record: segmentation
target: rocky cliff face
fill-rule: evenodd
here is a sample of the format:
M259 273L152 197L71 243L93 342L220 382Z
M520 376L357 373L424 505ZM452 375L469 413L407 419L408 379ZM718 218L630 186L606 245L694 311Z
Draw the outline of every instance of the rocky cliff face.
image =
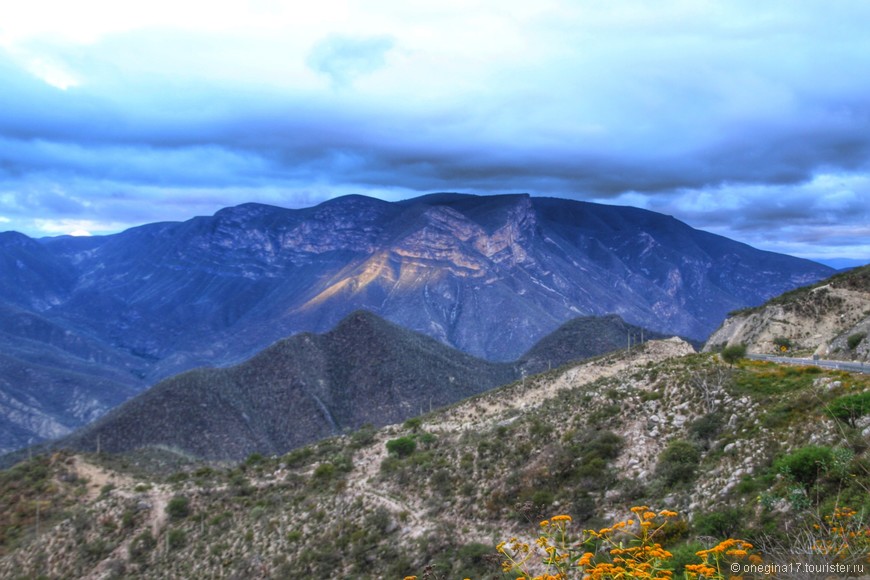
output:
M866 361L870 359L870 297L870 266L865 266L778 297L760 307L748 309L730 316L710 337L705 346L705 352L728 345L745 344L749 353L764 354L787 354L807 356L811 354L830 359Z
M670 334L703 338L719 324L729 310L763 302L767 298L832 273L829 267L763 251L694 229L670 217L638 209L517 195L484 197L441 193L394 203L357 196L339 198L311 208L294 210L248 203L184 222L145 225L116 235L88 239L63 237L36 241L12 232L0 237L0 300L88 342L95 357L103 358L119 384L134 389L195 366L237 363L277 340L302 331L326 332L352 311L363 308L471 354L492 360L514 360L537 340L569 319L584 315L617 314L627 322ZM24 380L15 399L40 398L39 382ZM50 349L56 345L38 338L27 348ZM10 344L17 344L21 333L5 329ZM15 347L6 353L18 360L30 360ZM76 365L87 361L91 355L74 355Z

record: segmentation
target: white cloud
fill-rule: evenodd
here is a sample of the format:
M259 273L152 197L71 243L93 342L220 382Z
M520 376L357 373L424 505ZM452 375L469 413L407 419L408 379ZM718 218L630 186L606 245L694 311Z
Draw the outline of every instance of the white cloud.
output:
M29 60L26 65L30 72L48 84L64 91L72 87L76 87L80 84L80 80L62 65L47 58L38 57Z
M103 233L114 233L130 226L117 222L101 222L93 220L81 219L64 219L32 219L32 226L35 231L49 236L62 235L85 236L94 235L90 232Z

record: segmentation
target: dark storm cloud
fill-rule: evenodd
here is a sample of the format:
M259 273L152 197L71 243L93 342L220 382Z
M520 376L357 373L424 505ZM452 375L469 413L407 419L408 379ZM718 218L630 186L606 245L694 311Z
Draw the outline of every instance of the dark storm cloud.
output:
M334 28L318 26L301 14L288 13L288 33L258 36L170 30L125 32L73 47L29 42L25 52L0 51L0 221L24 229L36 210L43 219L89 216L107 223L143 221L180 218L251 200L291 205L351 192L397 197L442 190L482 193L523 192L638 205L669 213L694 225L749 239L792 225L803 240L813 226L844 248L849 237L832 233L867 219L870 127L870 48L861 24L869 9L853 3L799 10L789 3L752 4L739 2L721 8L694 9L676 1L652 8L580 2L529 17L454 19L408 8L391 22L377 17L363 26L367 13L340 14ZM503 12L522 11L526 4L507 4Z

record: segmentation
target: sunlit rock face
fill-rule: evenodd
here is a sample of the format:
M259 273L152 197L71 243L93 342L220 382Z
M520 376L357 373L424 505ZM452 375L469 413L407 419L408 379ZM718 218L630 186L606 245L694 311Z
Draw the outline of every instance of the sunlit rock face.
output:
M486 196L438 194L392 203L359 196L341 197L311 208L294 210L249 203L180 223L154 223L109 236L32 239L13 233L0 234L0 304L9 312L38 316L40 324L55 330L43 337L16 325L0 328L6 356L31 364L35 356L50 352L50 368L62 374L79 367L75 385L95 384L85 374L134 391L171 374L200 365L222 365L238 362L281 338L302 331L325 332L355 309L366 309L407 328L421 332L468 353L492 360L514 360L544 335L573 317L614 313L632 324L703 340L730 312L831 274L831 269L808 261L762 251L687 226L671 217L638 209L522 195ZM33 394L39 385L25 381L21 391ZM90 394L101 409L109 400Z

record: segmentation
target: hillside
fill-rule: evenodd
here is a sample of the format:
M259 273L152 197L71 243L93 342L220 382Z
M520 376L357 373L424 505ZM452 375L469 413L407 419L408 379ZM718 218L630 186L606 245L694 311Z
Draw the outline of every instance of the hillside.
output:
M543 339L516 363L491 363L466 355L426 336L403 329L365 310L350 314L331 331L322 335L305 333L282 340L241 364L227 369L195 369L163 381L97 421L53 443L52 448L64 447L94 451L123 452L142 447L164 446L192 456L210 459L241 459L252 453L275 454L368 424L378 426L395 423L463 399L528 374L623 348L627 333L632 333L635 341L652 332L625 324L618 316L584 317L570 322Z
M352 195L298 210L249 203L179 223L148 224L115 235L87 238L60 237L35 240L11 231L0 235L0 302L40 321L88 347L56 357L59 341L36 341L15 332L6 337L10 344L23 337L54 360L59 373L92 359L102 365L96 375L114 374L106 392L93 393L95 409L179 372L202 366L225 366L243 361L278 340L302 332L326 332L351 312L361 308L474 356L494 361L514 361L550 332L577 316L617 314L627 323L700 340L719 325L728 311L759 303L782 292L832 274L831 269L809 261L758 250L687 226L671 217L639 209L519 195L483 196L438 194L393 203ZM0 396L13 406L68 427L83 424L82 418L36 407L41 380L23 378L14 391L0 385ZM29 426L6 412L0 419L0 447L14 446L56 432ZM13 348L4 352L19 364L30 365L27 355ZM72 376L74 385L86 384Z
M165 446L199 457L211 459L241 459L254 452L266 454L283 453L295 447L370 424L385 425L470 396L510 381L516 374L513 365L488 362L466 355L423 335L408 331L363 310L350 315L324 335L305 333L282 340L242 364L226 369L198 369L167 379L88 426L54 445L95 450L98 444L107 452L120 452L148 446Z
M709 338L705 347L707 351L719 349L727 345L746 344L750 353L764 354L783 353L799 356L815 355L827 359L870 361L870 298L870 264L844 272L811 285L802 287L777 297L760 306L735 312Z
M561 366L567 363L602 355L650 340L666 338L664 335L636 326L625 323L618 315L579 317L567 322L540 340L517 361L517 365L527 374L535 374Z
M134 357L126 356L90 338L53 323L40 316L0 302L0 422L0 455L42 439L53 439L70 433L82 425L95 419L140 391L145 384L136 373L137 363Z
M694 354L688 345L672 338L529 378L419 418L377 430L366 428L276 457L253 455L239 465L194 464L165 451L121 456L43 456L0 474L4 491L0 576L103 578L287 578L291 577L398 578L413 574L433 578L503 578L494 545L513 536L533 544L540 518L559 513L572 514L576 528L599 527L627 515L632 504L675 510L682 515L662 540L683 564L716 538L741 537L755 543L768 564L791 561L798 538L826 538L827 524L817 517L846 506L869 513L870 505L867 439L870 434L870 408L852 405L870 393L870 377L749 361L729 368L711 354ZM866 530L867 520L848 519L847 529ZM832 555L815 554L813 562L835 561Z

